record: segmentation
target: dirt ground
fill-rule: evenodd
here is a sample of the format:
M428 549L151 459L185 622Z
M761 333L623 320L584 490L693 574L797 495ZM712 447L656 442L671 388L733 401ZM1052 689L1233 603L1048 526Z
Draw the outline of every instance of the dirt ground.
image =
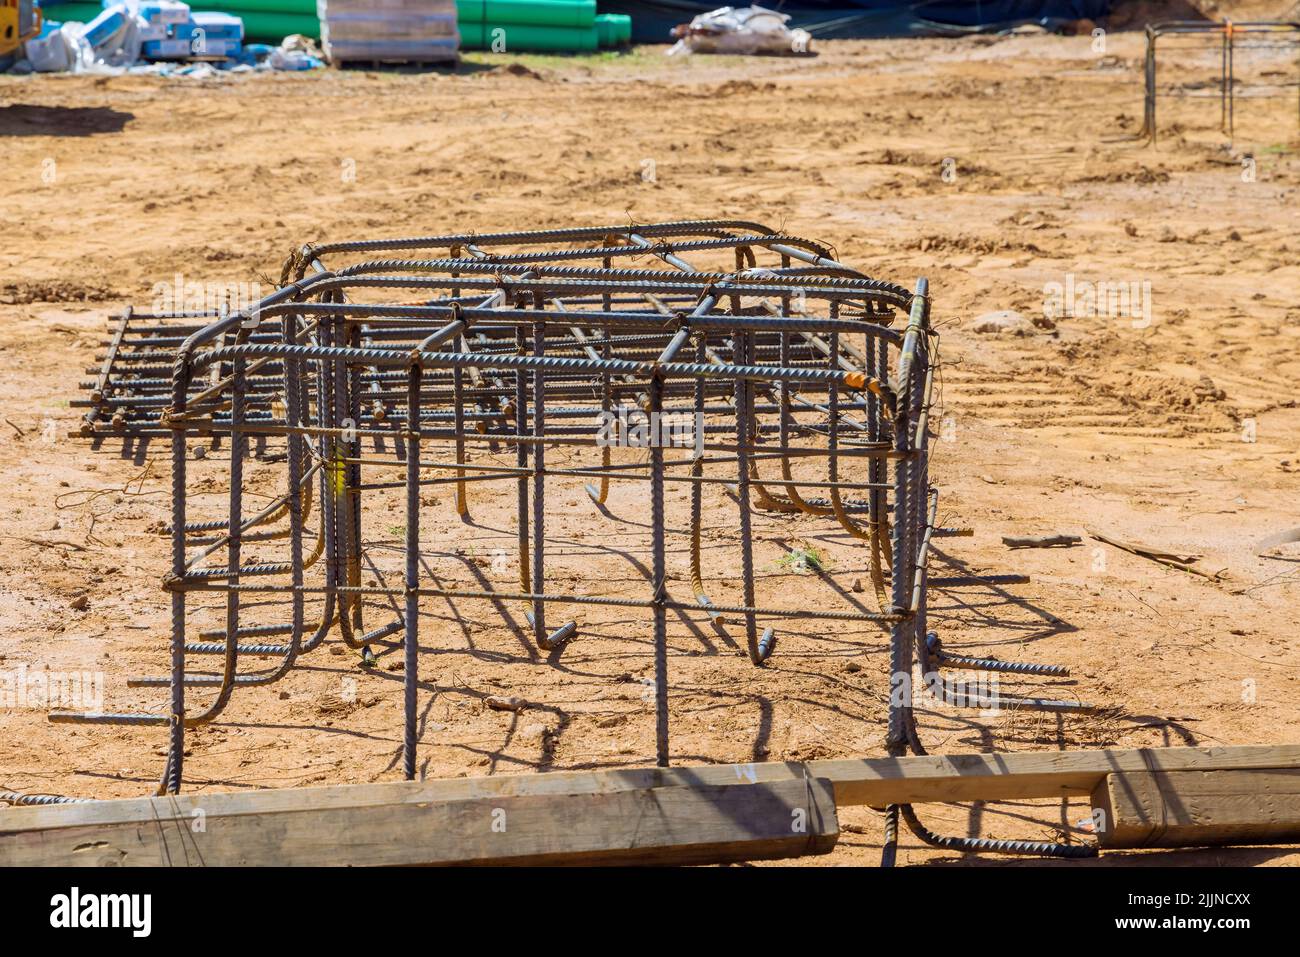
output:
M1266 537L1300 525L1300 294L1297 121L1293 99L1239 99L1233 144L1220 132L1217 99L1162 100L1159 148L1142 144L1142 35L1113 32L1099 51L1090 36L822 42L814 59L665 58L662 46L587 59L477 56L454 74L345 71L216 79L0 77L0 322L0 426L11 462L0 492L0 669L103 671L105 710L164 712L164 688L127 688L127 677L166 673L169 604L158 582L167 565L168 462L160 444L135 457L69 437L82 411L69 405L97 354L109 312L174 279L270 284L285 253L305 241L703 218L750 219L833 244L841 261L904 285L929 276L942 340L941 424L932 464L944 524L973 527L974 537L940 540L935 572L1025 573L1030 584L936 589L931 622L950 650L1070 666L1072 678L1003 680L1002 693L1088 700L1108 709L1088 718L925 709L919 719L932 752L1267 743L1300 741L1295 605L1300 597L1300 544L1256 552ZM422 637L422 773L429 777L644 764L653 761L653 712L640 681L651 674L650 627L637 612L584 621L581 637L559 656L541 657L489 607L428 605ZM752 669L734 637L679 619L670 624L673 756L680 761L800 759L882 754L887 661L882 633L793 626L767 669ZM239 690L221 720L190 735L189 791L389 780L400 777L401 679L392 650L367 670L333 638L274 687ZM163 730L50 725L42 707L0 709L0 787L106 798L151 794L162 765ZM556 580L593 593L644 594L647 554L640 490L616 484L604 517L574 484L556 483ZM760 511L753 526L761 593L811 603L842 602L865 571L864 551L835 528ZM452 521L449 499L431 504L428 565L446 583L512 579L492 567L493 550L510 539L509 509L474 489L470 527ZM1085 801L924 808L930 828L950 834L1080 840ZM735 506L718 490L707 506L706 564L722 601L734 598ZM1140 308L1049 316L1053 284L1138 283ZM1100 863L1297 864L1294 848L1106 855ZM874 864L879 858L880 816L865 808L843 811L844 834L829 864ZM1200 93L1217 74L1216 52L1170 53L1161 77ZM1193 575L1101 543L1091 533L1200 557ZM1001 535L1084 535L1078 548L1009 550ZM799 575L781 558L803 541L827 556L827 575ZM901 862L1006 864L929 850L905 835ZM366 526L373 555L397 541L401 511ZM1294 55L1240 54L1258 78L1294 69ZM517 695L534 705L518 715L484 707L489 695ZM1012 309L1025 321L982 333L980 316ZM669 559L684 578L685 540L676 535ZM214 627L219 614L200 601L195 625Z

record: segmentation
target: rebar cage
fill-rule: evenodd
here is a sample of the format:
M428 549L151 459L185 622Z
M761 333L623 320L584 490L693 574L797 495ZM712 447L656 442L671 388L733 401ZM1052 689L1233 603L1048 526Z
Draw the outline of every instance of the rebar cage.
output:
M1064 669L947 655L926 626L927 557L932 537L970 532L936 527L938 493L928 479L929 421L938 354L925 279L909 290L845 267L821 244L735 220L306 245L287 259L278 290L248 306L214 314L126 312L118 318L90 391L82 434L138 442L169 435L172 461L171 674L130 681L170 689L169 713L53 713L51 720L170 727L161 794L181 789L185 730L219 716L237 688L273 683L333 634L364 656L381 643L404 649L404 776L416 776L421 607L435 599L485 601L507 618L516 607L537 650L555 655L604 609L641 609L652 640L657 763L670 759L668 614L744 629L743 647L756 667L773 655L783 622L870 623L890 645L891 694L885 744L889 754L923 753L905 684L917 665L928 676L944 666L1060 676ZM866 549L876 610L855 601L796 608L757 588L750 525L755 507L833 521ZM584 487L593 509L602 509L613 481L647 488L651 564L640 581L582 583L556 573L552 542L556 483ZM428 514L442 488L462 521L478 495L514 498L513 555L498 555L503 573L452 583L423 563ZM724 576L739 582L738 602L713 598L700 560L704 495L728 495L734 503L738 550ZM890 809L886 855L891 854L899 813L917 834L964 849L1077 854L1083 847L929 836L908 808ZM224 626L192 635L186 598L201 591L224 595ZM366 547L362 529L392 511L401 516L399 543L379 551ZM246 467L275 472L276 495L248 506ZM667 542L684 525L689 568L669 569ZM1001 703L1055 711L1088 710L1077 703L1005 698ZM200 461L197 453L226 443L229 462Z
M1218 49L1220 61L1220 73L1217 96L1220 102L1220 128L1231 140L1235 131L1236 98L1245 85L1238 76L1236 58L1239 51L1247 52L1280 50L1295 55L1300 53L1300 21L1162 21L1147 24L1144 66L1144 120L1141 132L1154 147L1158 138L1157 107L1159 98L1209 96L1214 93L1194 93L1180 87L1161 90L1158 84L1158 42L1161 37L1195 42L1178 44L1186 50ZM1300 110L1300 79L1285 83L1270 83L1257 75L1253 79L1254 97L1280 97L1295 95ZM1297 86L1297 94L1288 94L1286 87Z

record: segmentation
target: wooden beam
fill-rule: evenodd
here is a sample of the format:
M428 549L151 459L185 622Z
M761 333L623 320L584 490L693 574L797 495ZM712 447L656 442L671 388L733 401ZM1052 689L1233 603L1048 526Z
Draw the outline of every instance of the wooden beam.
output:
M522 794L353 804L343 795L318 803L285 800L293 791L198 795L182 799L152 798L0 811L0 866L229 866L529 864L701 864L829 853L837 841L838 824L831 785L823 779L740 786L642 788L608 792ZM60 827L42 827L32 818L60 818ZM365 788L335 788L314 792L356 792ZM56 815L27 815L32 810L54 810Z
M1268 843L1279 844L1300 842L1300 768L1237 770L1110 773L1094 792L1092 804L1097 815L1099 843L1102 848L1178 847Z
M91 840L96 828L153 828L202 816L208 820L277 815L281 818L338 810L340 823L378 808L381 815L401 806L429 807L448 802L500 801L506 798L612 794L670 788L709 789L748 784L796 784L822 779L830 782L837 806L907 803L1016 800L1092 795L1109 774L1300 768L1300 745L979 754L694 766L690 767L610 769L261 791L209 793L64 805L0 809L0 863L38 860L23 850L38 831L52 841L60 830L83 830L72 846ZM174 859L186 852L179 831L163 848Z
M1107 774L1136 771L1220 770L1300 767L1300 745L1037 752L830 760L687 766L672 768L625 768L459 778L239 792L184 794L167 799L184 815L197 803L226 815L327 806L352 807L403 802L462 800L500 795L593 793L684 785L705 786L828 779L834 787L837 806L984 800L1014 800L1091 794ZM120 815L135 814L140 822L151 820L156 810L142 799L81 804L79 813L87 823L118 820ZM21 811L38 827L66 826L65 806L0 809L0 829L8 815Z
M1024 752L1009 754L978 754L807 762L807 774L834 782L838 806L865 805L881 807L891 803L907 803L1020 800L1091 794L1107 774L1131 771L1169 771L1300 768L1300 745L1253 745L1225 747L1150 748L1117 750ZM757 780L773 780L774 776L759 775Z

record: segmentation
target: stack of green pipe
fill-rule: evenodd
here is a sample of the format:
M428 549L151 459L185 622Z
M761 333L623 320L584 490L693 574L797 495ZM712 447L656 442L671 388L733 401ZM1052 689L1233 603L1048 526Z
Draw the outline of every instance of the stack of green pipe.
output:
M632 23L630 15L618 14L596 15L595 22L600 47L609 47L630 44L632 33Z
M631 18L625 14L596 15L596 0L456 0L462 49L492 49L494 39L501 38L505 51L588 51L631 43ZM318 40L320 36L316 0L203 0L190 4L193 10L225 12L242 18L245 42L278 42L289 34L303 34ZM43 4L43 14L48 20L88 22L101 13L101 4L92 2L60 2Z
M458 27L462 49L492 49L497 43L504 52L525 51L591 51L603 46L612 46L631 41L631 17L619 15L596 16L596 0L457 0Z
M278 42L290 34L303 34L318 40L320 32L316 9L316 0L199 0L190 6L195 11L225 12L240 17L244 24L244 42ZM42 13L46 19L60 22L73 21L87 23L103 12L101 4L92 2L42 3Z
M69 3L41 3L41 9L43 17L46 21L60 22L72 22L88 23L102 12L102 7L100 3L82 2L73 2Z

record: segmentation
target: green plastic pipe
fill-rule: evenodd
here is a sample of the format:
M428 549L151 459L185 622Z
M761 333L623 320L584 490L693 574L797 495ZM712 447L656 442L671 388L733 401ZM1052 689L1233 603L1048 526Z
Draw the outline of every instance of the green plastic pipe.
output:
M317 0L196 0L191 5L192 10L206 12L212 11L233 13L242 16L245 12L262 13L295 14L309 15L315 19L317 15Z
M586 29L592 27L596 14L596 0L457 0L458 19L465 23L509 24L581 28Z
M630 42L631 36L631 19L630 15L614 14L596 16L594 25L597 31L599 44L603 47L610 47Z
M244 42L278 42L290 34L303 34L315 40L320 39L320 24L315 14L272 12L248 12L234 9L219 0L215 3L210 0L203 0L201 7L203 11L227 12L240 17L244 22Z
M467 49L489 49L493 37L491 30L504 29L505 49L524 51L586 51L631 42L631 17L617 14L594 16L595 0L457 0L461 46ZM315 0L202 0L192 6L197 10L226 12L240 17L244 23L245 42L278 42L287 35L299 33L318 40L320 36L319 22L315 14ZM526 10L523 15L541 16L550 15L559 19L581 19L581 7L593 13L584 27L561 23L546 24L495 18L487 22L466 16L470 9L480 10L486 5L491 9L539 7L569 8L567 12L540 13ZM103 11L99 4L85 2L47 4L42 8L46 18L55 21L90 22Z
M43 19L56 22L75 22L88 23L104 11L99 4L91 3L63 3L61 4L43 4L41 8Z
M595 51L598 47L597 31L594 26L586 29L505 23L471 23L463 22L458 25L461 38L461 49L492 49L493 41L499 36L493 32L500 29L504 47L500 52L574 51Z

